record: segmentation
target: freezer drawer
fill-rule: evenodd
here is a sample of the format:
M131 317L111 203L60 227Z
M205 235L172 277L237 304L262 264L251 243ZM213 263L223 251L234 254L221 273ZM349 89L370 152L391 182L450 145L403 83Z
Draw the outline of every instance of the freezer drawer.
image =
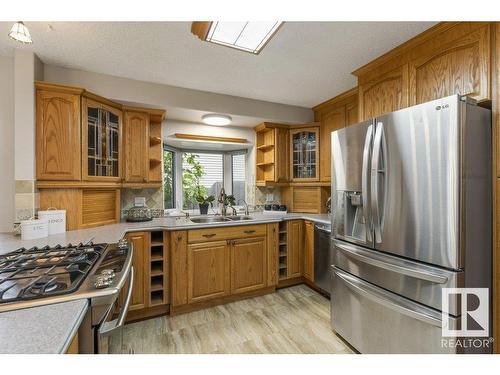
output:
M364 248L338 240L333 240L333 263L336 267L371 283L420 303L438 310L442 310L442 288L456 288L464 286L464 271L456 272L404 259L383 253L379 251ZM458 297L449 301L450 313L456 316L460 315Z
M455 353L457 349L443 348L441 344L441 313L375 286L351 275L333 266L331 305L332 318L331 322L333 330L345 339L356 349L362 353ZM449 325L455 329L459 319L450 317Z

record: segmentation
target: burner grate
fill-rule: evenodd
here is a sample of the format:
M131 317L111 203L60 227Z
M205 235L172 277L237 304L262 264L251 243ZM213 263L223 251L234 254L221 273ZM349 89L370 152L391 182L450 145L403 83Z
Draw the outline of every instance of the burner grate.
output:
M106 248L105 244L91 244L81 244L75 245L69 244L65 247L58 245L54 247L45 246L41 248L35 247L29 249L23 248L0 256L0 304L5 303L40 298L69 293L76 291Z

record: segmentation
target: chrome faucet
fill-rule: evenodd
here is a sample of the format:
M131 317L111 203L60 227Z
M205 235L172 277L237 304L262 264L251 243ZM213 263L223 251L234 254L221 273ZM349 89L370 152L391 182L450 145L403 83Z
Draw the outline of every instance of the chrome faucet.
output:
M245 207L245 211L244 213L247 217L249 214L249 212L248 205L244 199L240 199L238 202L238 203L242 202L243 203Z
M219 193L218 200L219 205L220 209L220 213L222 216L226 216L227 214L227 195L226 195L224 187L222 187Z
M236 209L231 205L228 204L228 196L225 192L225 189L222 187L219 194L218 198L218 202L220 207L220 212L222 216L226 216L227 215L227 211L228 205L233 211L233 215L236 215L237 213ZM233 203L234 205L234 201L233 199Z

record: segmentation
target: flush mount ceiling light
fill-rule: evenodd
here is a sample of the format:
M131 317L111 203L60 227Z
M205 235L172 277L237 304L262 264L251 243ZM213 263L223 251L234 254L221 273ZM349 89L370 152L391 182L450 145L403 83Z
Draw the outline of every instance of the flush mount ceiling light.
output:
M24 24L22 21L17 21L12 27L8 35L11 38L21 43L26 44L32 44L32 40L28 29Z
M206 114L202 116L202 120L205 124L209 125L220 126L228 125L232 122L232 118L231 117L227 115L219 114L211 113L213 114Z
M259 21L237 22L224 22L218 21L208 22L205 21L201 22L193 22L191 32L203 40L213 43L230 47L252 53L258 54L276 32L282 24L282 21Z

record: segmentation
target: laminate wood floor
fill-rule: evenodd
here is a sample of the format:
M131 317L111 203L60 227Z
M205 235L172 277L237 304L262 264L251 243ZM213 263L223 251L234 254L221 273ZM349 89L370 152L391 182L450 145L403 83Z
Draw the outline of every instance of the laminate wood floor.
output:
M126 325L123 332L123 345L111 345L110 350L114 353L169 353L173 354L196 353L209 354L224 353L228 354L253 353L290 353L294 354L333 353L345 354L353 352L331 331L329 300L303 284L289 288L281 289L274 293L171 317L165 316Z

